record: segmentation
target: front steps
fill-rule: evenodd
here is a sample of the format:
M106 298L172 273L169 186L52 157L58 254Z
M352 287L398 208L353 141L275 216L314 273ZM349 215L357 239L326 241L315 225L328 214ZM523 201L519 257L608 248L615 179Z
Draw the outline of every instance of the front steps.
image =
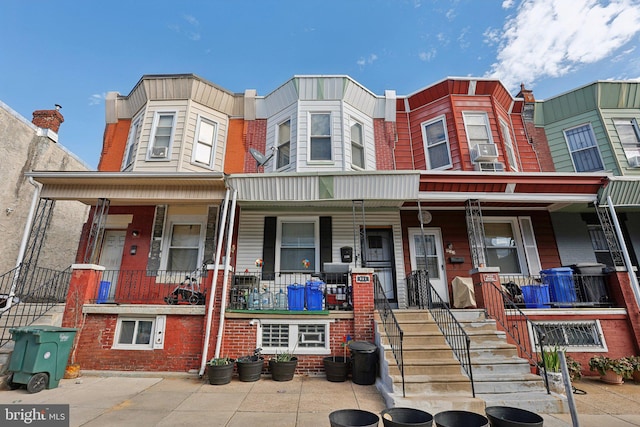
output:
M381 364L381 377L379 387L388 407L412 407L434 414L446 410L465 410L484 414L485 406L507 406L516 407L539 413L567 413L568 409L565 398L555 394L547 395L542 377L532 374L528 362L518 357L516 347L507 343L505 334L497 330L494 321L485 318L483 310L452 310L471 339L471 356L476 397L472 399L471 384L431 316L426 310L393 310L404 332L403 348L405 372L405 391L406 397L402 398L402 379L382 326L378 319L378 343L384 350L384 359Z

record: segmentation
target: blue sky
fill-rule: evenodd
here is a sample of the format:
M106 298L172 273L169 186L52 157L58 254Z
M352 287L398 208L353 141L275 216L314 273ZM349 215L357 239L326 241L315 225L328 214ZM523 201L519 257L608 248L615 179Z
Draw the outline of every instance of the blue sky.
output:
M390 88L403 96L450 76L498 77L515 95L522 81L541 100L597 80L640 78L640 0L347 0L143 1L1 0L0 9L0 100L30 121L33 111L61 105L65 120L59 132L59 142L95 169L103 143L105 94L114 90L126 96L143 74L194 73L233 92L256 89L259 95L268 94L296 74L347 74L378 95Z

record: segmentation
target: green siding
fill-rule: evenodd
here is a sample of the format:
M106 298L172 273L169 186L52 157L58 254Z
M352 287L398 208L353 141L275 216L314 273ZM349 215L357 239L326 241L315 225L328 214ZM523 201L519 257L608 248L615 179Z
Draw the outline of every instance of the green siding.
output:
M598 82L599 92L599 106L603 109L636 109L640 108L640 83L636 82Z

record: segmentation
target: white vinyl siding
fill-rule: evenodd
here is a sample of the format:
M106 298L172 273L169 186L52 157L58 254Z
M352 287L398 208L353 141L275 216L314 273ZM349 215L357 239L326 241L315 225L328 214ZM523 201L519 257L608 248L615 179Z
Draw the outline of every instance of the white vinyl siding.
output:
M452 166L450 149L446 121L444 116L421 124L427 168L429 170L447 169Z
M197 136L194 141L194 147L192 161L197 164L212 168L213 166L216 149L217 123L208 119L199 116L196 131Z
M586 124L572 128L564 130L565 139L570 153L575 172L588 172L604 170L602 158L597 143L596 137L590 124Z

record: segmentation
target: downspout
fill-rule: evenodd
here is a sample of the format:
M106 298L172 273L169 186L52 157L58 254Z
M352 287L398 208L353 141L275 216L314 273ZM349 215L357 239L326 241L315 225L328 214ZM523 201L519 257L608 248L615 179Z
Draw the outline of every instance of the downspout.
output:
M226 223L227 210L228 206L230 190L231 189L227 188L223 205L223 214L220 222L218 239L215 258L214 272L207 310L207 319L205 329L205 334L203 346L201 364L199 372L199 376L202 377L205 370L211 330L211 324L213 316L214 303L217 284L217 280L219 269L219 265L222 243L224 235L224 227Z
M233 236L233 232L235 219L235 211L237 194L237 190L234 188L230 210L231 214L229 219L229 223L225 259L222 293L222 301L220 315L219 326L215 350L214 357L218 358L220 355L220 349L223 336L225 311L226 307L225 302L225 298L228 286L228 279L230 267L231 244Z
M610 196L607 196L607 202L611 217L618 240L620 243L620 247L626 268L629 275L636 302L640 308L640 293L638 280L633 270L632 264L626 245L612 201Z

